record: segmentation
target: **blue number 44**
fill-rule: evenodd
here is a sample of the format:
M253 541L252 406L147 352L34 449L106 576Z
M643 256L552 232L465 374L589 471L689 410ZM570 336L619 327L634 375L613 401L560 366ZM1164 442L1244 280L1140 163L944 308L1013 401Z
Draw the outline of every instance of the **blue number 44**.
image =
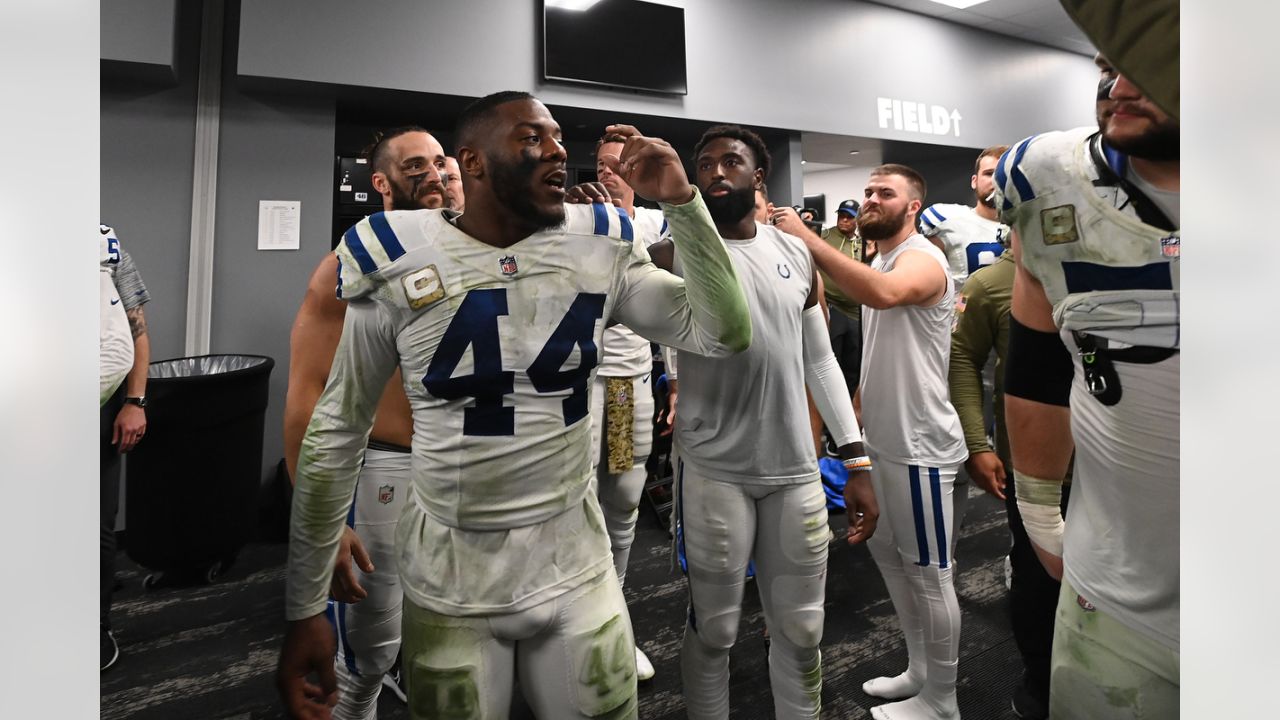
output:
M448 400L474 398L474 405L464 409L464 436L512 436L515 431L515 407L504 405L504 397L514 391L514 372L502 369L498 317L509 314L506 289L477 289L467 294L442 338L423 379L424 386L433 396ZM538 393L572 390L562 403L566 427L577 422L587 415L588 381L591 369L598 363L598 350L594 342L594 325L603 315L605 294L580 293L525 373ZM469 345L472 349L474 368L468 376L452 376ZM576 368L561 369L576 346L580 351L580 363Z

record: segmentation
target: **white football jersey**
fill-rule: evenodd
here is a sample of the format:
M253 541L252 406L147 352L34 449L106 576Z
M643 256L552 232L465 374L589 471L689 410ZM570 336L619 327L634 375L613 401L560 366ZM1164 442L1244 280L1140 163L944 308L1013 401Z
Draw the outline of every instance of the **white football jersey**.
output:
M599 375L607 377L634 377L650 372L652 368L652 353L649 340L640 336L622 324L614 324L605 329L603 341L603 352L598 371ZM637 240L642 240L645 247L670 237L669 225L660 211L636 206L633 221Z
M1008 243L1009 227L999 222L986 219L977 214L972 207L955 204L935 204L926 209L920 216L921 234L930 238L937 237L942 243L949 270L957 289L962 287L968 276L980 268L992 264L1003 252Z
M104 225L100 225L100 406L106 402L117 389L132 367L134 360L134 346L132 334L122 300L115 285L115 271L121 260L121 251L119 241L113 229Z
M745 318L745 308L734 308L735 276L700 197L693 202L665 209L692 242L706 248L703 277L686 285L655 267L637 243L630 217L610 205L567 205L564 226L534 234L504 249L487 245L461 232L450 220L457 215L441 210L399 211L373 214L348 231L336 250L340 262L339 293L348 303L343 333L330 376L302 445L290 554L289 617L308 617L322 610L333 556L374 409L387 379L398 365L413 414L413 486L396 534L404 593L418 605L452 616L515 612L550 599L605 571L611 564L610 545L595 493L588 491L593 477L588 393L598 360L605 318L612 315L667 342L702 352L727 353L743 339L724 338L721 318Z
M1065 575L1081 595L1120 621L1176 649L1179 643L1179 442L1180 354L1155 363L1113 362L1123 393L1117 404L1106 406L1089 394L1072 329L1108 338L1112 343L1177 348L1179 344L1179 233L1141 223L1122 189L1102 181L1087 144L1095 128L1036 135L1017 144L1001 158L996 175L1003 216L1019 234L1022 266L1042 283L1076 370L1070 400L1076 457L1064 542ZM1110 156L1124 173L1123 157Z
M1022 140L1001 158L996 171L997 191L1004 219L1017 229L1024 248L1022 263L1043 285L1059 328L1077 330L1132 345L1178 348L1179 344L1180 230L1163 230L1143 223L1120 188L1107 184L1094 185L1101 174L1091 159L1087 141L1097 130L1084 127L1073 131L1049 133Z

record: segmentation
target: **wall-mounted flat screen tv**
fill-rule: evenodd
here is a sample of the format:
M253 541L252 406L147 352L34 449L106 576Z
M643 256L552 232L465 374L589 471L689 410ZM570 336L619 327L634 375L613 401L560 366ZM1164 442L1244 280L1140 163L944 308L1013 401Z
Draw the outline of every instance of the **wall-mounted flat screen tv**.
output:
M669 94L687 94L684 13L683 7L641 0L543 0L543 79Z

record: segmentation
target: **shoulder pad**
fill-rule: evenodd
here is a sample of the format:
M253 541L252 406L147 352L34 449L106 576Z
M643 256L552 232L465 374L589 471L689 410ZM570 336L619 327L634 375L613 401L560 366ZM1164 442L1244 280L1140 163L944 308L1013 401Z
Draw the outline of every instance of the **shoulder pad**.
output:
M613 205L606 205L602 203L566 204L564 230L567 234L606 236L630 242L634 239L635 232L632 221L624 209Z
M936 233L938 229L948 218L953 212L954 205L938 203L930 206L921 213L920 218L921 232L926 236L930 236Z
M998 161L994 178L997 195L997 202L1002 214L1013 209L1017 206L1035 199L1038 189L1046 190L1064 181L1074 156L1080 145L1094 130L1090 128L1078 128L1070 131L1051 132L1029 137L1012 146Z
M341 241L335 249L339 262L337 296L346 299L357 298L370 292L389 266L406 254L406 244L410 250L416 244L423 244L422 232L416 232L417 211L392 211L375 213L361 220L345 232Z

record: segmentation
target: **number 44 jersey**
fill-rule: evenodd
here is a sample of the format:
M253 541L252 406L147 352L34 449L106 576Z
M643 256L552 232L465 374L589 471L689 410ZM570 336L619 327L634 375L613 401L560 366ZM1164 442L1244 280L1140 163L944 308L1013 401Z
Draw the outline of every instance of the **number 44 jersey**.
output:
M724 329L747 310L733 268L699 197L685 205L664 208L704 257L703 278L686 283L652 266L624 211L605 205L567 205L565 224L530 236L504 249L485 245L457 229L448 211L402 211L373 214L348 231L336 252L340 260L339 295L348 301L344 332L329 380L303 443L298 488L309 500L295 505L294 546L300 533L327 545L349 503L348 476L356 468L382 384L398 364L413 413L413 488L398 530L399 566L407 596L418 605L454 616L518 611L553 597L603 572L611 563L610 547L595 492L587 492L592 475L588 390L598 360L606 318L614 318L656 340L701 353L726 354L746 345ZM331 558L304 558L291 547L290 617L322 600Z

